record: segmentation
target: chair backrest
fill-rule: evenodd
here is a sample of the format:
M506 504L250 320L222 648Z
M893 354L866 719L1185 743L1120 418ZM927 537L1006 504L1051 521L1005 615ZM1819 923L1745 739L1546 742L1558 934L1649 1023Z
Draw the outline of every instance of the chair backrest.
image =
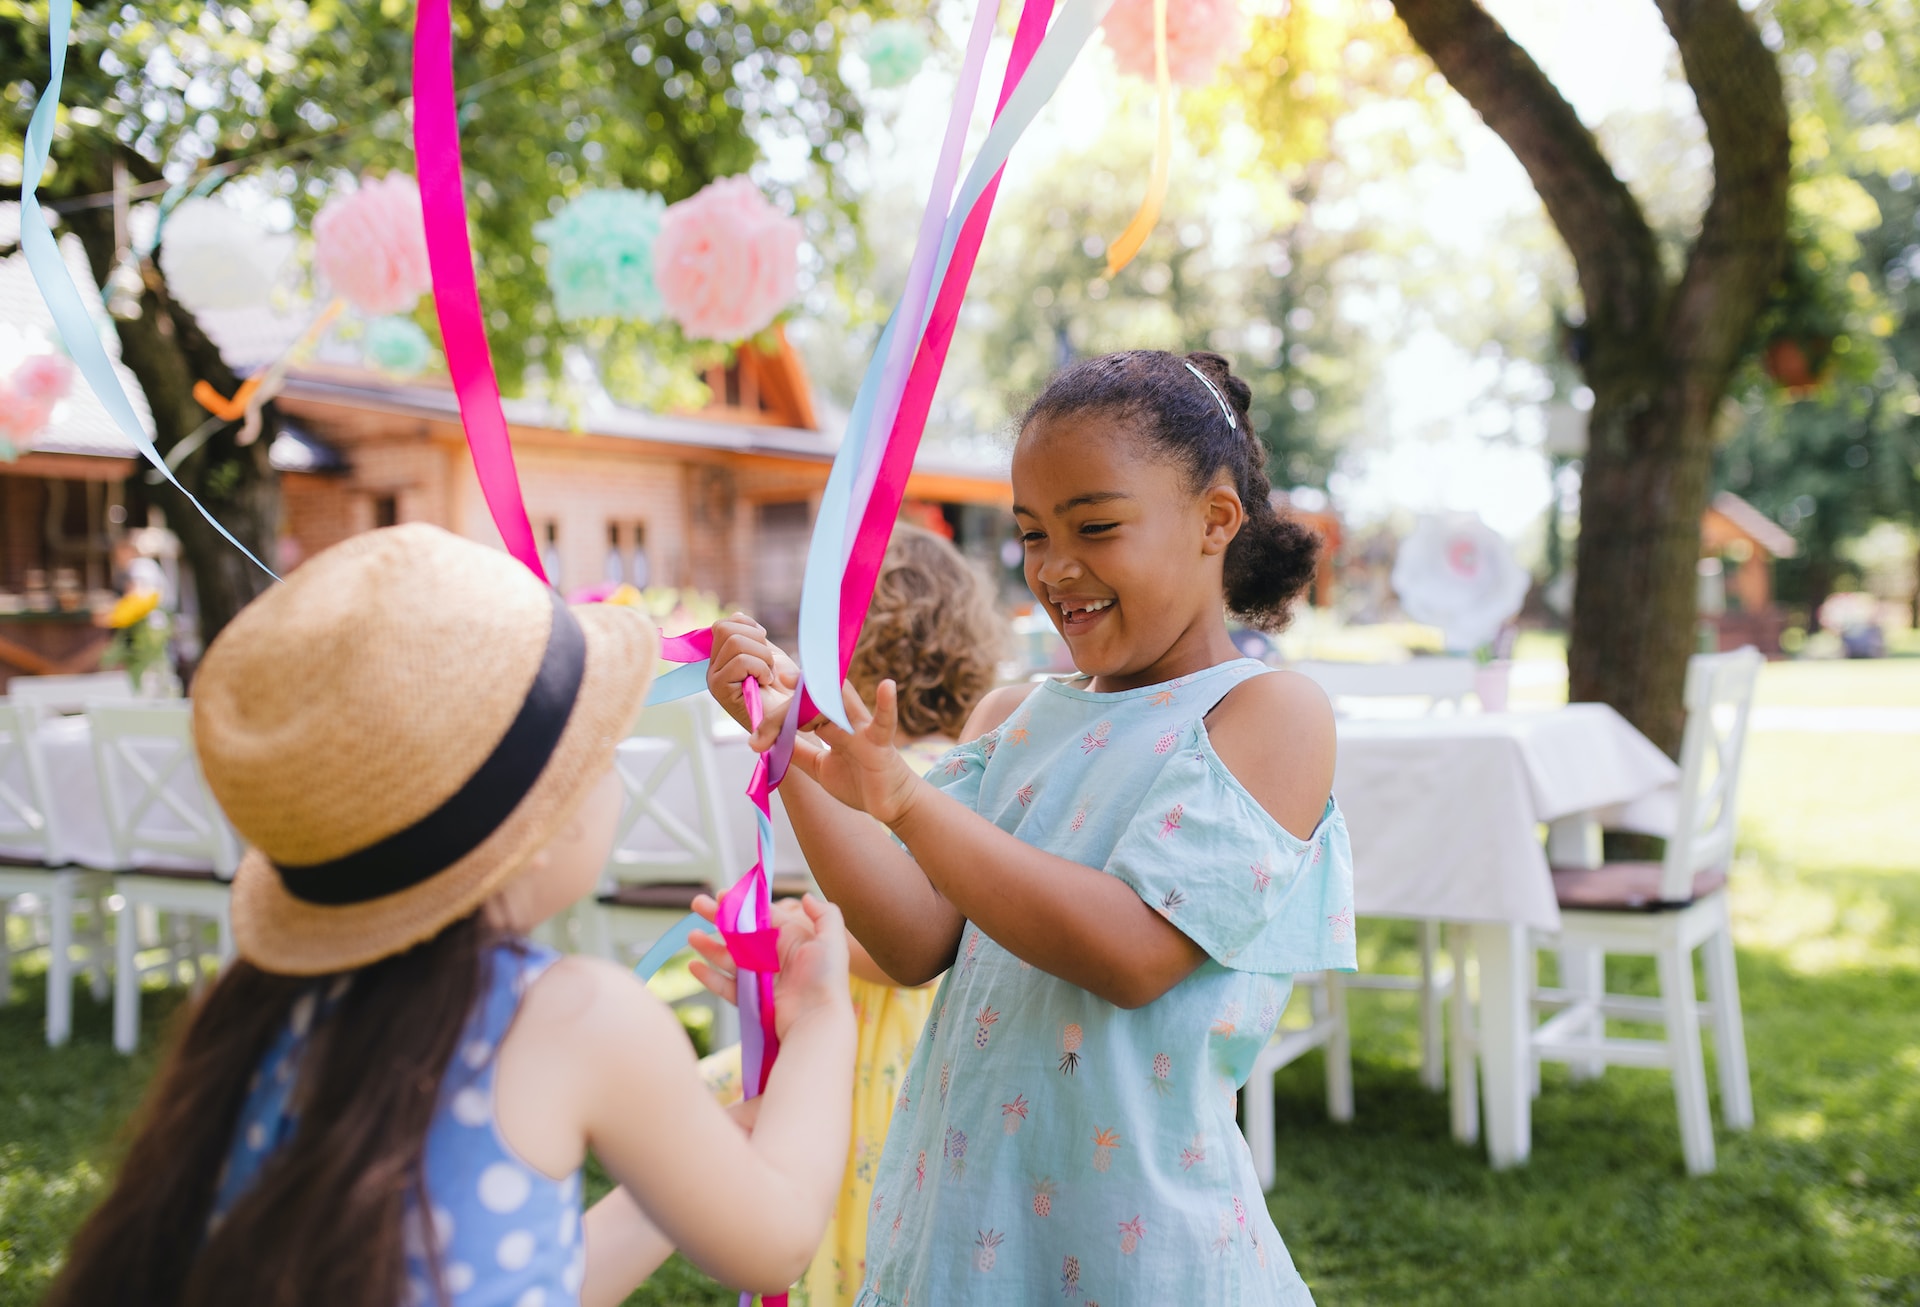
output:
M17 705L23 705L39 715L78 714L90 703L130 701L138 697L130 678L123 670L96 673L67 675L15 676L8 684L9 697Z
M1430 714L1445 704L1458 711L1465 696L1475 690L1476 663L1468 657L1424 657L1389 663L1307 661L1290 664L1290 669L1309 677L1325 690L1338 709L1342 700L1389 699L1425 699Z
M1696 872L1723 869L1730 865L1734 848L1738 781L1758 672L1765 659L1751 647L1725 653L1695 655L1689 662L1683 696L1687 713L1682 743L1675 820L1668 842L1662 877L1662 899L1668 902L1689 902Z
M194 753L189 703L182 701L133 705L93 704L87 713L104 814L114 854L122 869L136 865L138 853L161 854L169 858L209 865L221 878L230 878L239 862L240 843L204 782Z
M0 699L0 851L35 857L50 865L59 862L45 772L34 737L35 715L5 699Z
M611 880L628 883L704 883L718 887L739 874L715 764L713 725L707 698L700 696L646 707L628 741L616 753L616 769L626 790L626 802L604 875Z

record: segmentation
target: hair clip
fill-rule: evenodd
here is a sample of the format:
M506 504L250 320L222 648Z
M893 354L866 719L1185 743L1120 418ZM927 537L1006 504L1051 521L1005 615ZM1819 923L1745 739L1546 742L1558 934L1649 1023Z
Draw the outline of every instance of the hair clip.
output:
M1205 386L1216 401L1232 430L1238 431L1237 421L1232 410L1215 384L1199 369L1192 362L1183 360L1184 366Z

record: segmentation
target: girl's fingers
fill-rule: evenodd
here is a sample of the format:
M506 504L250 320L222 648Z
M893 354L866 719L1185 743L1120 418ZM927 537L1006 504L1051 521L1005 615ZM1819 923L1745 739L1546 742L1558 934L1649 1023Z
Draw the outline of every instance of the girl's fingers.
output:
M703 893L696 896L691 903L691 910L696 914L710 923L717 923L717 901L712 895Z
M729 1003L737 1003L737 985L734 977L717 971L697 958L690 964L689 971L700 983L717 997Z
M848 719L855 732L863 730L872 720L871 714L850 681L844 681L842 686L843 704L848 715Z
M897 725L898 693L896 683L891 679L883 679L877 688L875 706L871 721L871 730L877 735L884 735L884 741L890 743Z
M702 931L693 931L689 938L690 947L712 968L730 975L734 969L731 955L723 941Z

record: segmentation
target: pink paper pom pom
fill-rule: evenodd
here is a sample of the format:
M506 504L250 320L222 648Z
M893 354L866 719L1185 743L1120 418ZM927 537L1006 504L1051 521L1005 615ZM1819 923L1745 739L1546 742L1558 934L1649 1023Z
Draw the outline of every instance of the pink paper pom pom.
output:
M1244 36L1244 22L1236 0L1167 0L1167 35L1169 67L1173 82L1194 87L1210 81L1222 62L1239 49ZM1152 81L1155 75L1153 0L1115 0L1102 25L1119 70Z
M719 178L693 196L666 209L654 247L655 282L667 311L689 338L735 342L761 332L796 296L801 223L771 206L748 177Z
M50 419L54 408L70 391L74 367L66 357L48 354L28 357L15 368L11 376L0 380L0 438L23 442L39 432Z
M403 174L393 174L363 184L352 195L330 201L314 219L315 263L332 288L362 314L375 317L406 313L432 285L420 192L413 177Z

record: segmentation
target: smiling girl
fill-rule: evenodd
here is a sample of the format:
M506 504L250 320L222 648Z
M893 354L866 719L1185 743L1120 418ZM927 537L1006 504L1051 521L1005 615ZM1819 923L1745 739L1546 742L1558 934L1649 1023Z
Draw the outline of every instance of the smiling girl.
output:
M1058 374L1024 416L1011 470L1028 585L1066 640L1080 676L993 692L975 710L958 747L922 781L895 754L896 689L882 681L871 712L848 690L853 732L818 723L782 793L810 865L875 961L906 984L947 972L901 1093L875 1185L862 1307L1030 1302L1054 1295L1089 1304L1307 1304L1312 1300L1269 1217L1234 1115L1236 1093L1286 1004L1293 972L1354 968L1350 864L1345 825L1331 798L1335 726L1326 697L1306 679L1237 656L1226 615L1272 630L1311 577L1318 542L1271 508L1264 449L1250 431L1247 387L1218 355L1137 351L1088 360ZM791 678L757 626L721 623L711 687L733 709L747 675L786 687ZM775 712L755 742L765 747L779 721Z

